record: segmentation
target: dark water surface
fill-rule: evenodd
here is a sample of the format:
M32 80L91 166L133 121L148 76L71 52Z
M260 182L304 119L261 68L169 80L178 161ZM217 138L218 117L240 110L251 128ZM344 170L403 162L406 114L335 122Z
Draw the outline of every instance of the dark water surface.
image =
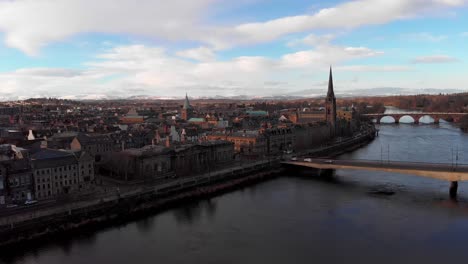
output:
M459 202L452 202L448 197L448 183L427 178L376 172L346 171L337 171L334 180L323 180L305 171L298 174L292 174L221 196L168 211L144 220L82 236L34 248L25 248L16 252L0 252L0 262L54 264L73 263L281 263L444 263L454 260L460 263L468 263L468 184L459 183ZM449 124L435 125L382 125L379 137L368 146L342 158L443 162L452 163L452 153L458 149L460 163L468 163L468 136Z

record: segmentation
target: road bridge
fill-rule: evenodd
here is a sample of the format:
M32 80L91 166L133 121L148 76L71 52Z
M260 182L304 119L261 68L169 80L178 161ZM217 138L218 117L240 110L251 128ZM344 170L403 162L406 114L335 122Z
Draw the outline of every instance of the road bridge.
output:
M447 181L451 182L450 191L450 195L453 199L457 196L458 181L468 181L468 165L464 164L429 163L390 161L360 160L346 160L324 159L304 159L307 161L286 161L281 163L289 166L306 167L313 168L327 171L331 170L342 169L358 170L379 171L389 172L403 174L426 177Z
M399 123L401 118L405 116L409 116L409 117L413 118L415 124L419 123L421 118L428 116L434 119L434 123L438 124L441 119L448 121L452 121L456 123L460 122L462 117L468 115L468 113L459 113L437 112L401 112L397 113L388 113L368 114L364 114L364 116L375 119L377 124L380 124L382 117L392 117L395 121L395 123Z

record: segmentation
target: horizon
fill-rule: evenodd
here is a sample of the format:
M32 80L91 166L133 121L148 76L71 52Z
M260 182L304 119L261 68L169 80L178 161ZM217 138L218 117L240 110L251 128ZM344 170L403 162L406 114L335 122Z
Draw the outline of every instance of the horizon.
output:
M463 72L467 68L465 47L468 40L468 32L464 26L468 21L466 0L356 1L294 1L243 0L238 3L221 0L204 0L189 2L178 0L170 2L144 0L135 5L131 0L110 1L72 0L59 1L31 0L0 1L0 97L1 101L43 97L54 97L64 99L81 99L125 98L133 96L176 97L187 92L194 97L238 96L261 97L283 95L305 97L326 91L329 64L334 66L336 92L340 94L361 90L374 91L388 87L416 94L423 90L437 90L433 93L465 91L468 79Z

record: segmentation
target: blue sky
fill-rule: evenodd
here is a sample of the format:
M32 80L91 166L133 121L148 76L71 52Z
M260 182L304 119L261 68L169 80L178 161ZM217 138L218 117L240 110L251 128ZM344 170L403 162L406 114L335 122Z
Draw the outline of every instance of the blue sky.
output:
M0 0L0 99L21 99L30 97L49 96L65 98L100 98L142 95L161 97L182 97L187 91L191 96L239 95L262 96L290 94L295 95L312 95L326 88L328 65L334 65L337 93L363 89L392 87L409 89L415 93L428 88L466 91L467 75L468 12L466 0L358 0L354 1L276 0L199 0L195 1L129 0Z

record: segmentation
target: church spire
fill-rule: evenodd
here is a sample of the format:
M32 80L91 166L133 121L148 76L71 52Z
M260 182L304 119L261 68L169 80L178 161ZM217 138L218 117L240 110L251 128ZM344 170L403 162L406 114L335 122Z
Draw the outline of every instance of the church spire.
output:
M332 69L330 65L330 67L329 80L327 96L325 101L326 115L326 120L330 128L330 133L331 137L335 137L336 127L337 112L336 105L336 99L334 93L333 86L333 82Z
M183 109L190 109L192 108L189 101L187 93L186 94L185 101L183 107Z
M327 97L334 97L333 82L332 69L331 65L330 67L329 77L328 90Z

